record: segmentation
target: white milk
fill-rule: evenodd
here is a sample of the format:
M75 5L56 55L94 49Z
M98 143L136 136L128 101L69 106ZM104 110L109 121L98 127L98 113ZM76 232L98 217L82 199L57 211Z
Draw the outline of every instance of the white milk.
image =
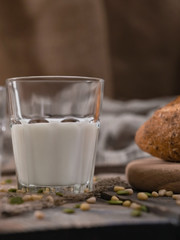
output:
M18 179L21 184L27 186L55 186L62 185L60 186L78 184L80 185L88 183L92 177L94 169L95 153L95 149L97 141L98 131L98 123L90 123L85 121L83 122L69 122L63 123L59 122L24 124L12 125L12 136L13 148Z

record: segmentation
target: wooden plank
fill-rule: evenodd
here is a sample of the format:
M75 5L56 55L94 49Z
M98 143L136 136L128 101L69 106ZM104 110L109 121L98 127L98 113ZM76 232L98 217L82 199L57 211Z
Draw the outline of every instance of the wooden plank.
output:
M8 218L1 219L0 230L0 234L7 233L14 233L32 231L37 231L63 229L69 229L76 228L80 229L87 228L99 227L118 226L141 225L170 224L169 220L165 217L161 217L153 213L148 213L144 212L141 217L132 217L131 214L132 209L121 206L114 205L110 205L100 199L99 199L96 204L91 204L91 209L88 211L83 211L79 209L75 209L75 213L71 214L67 214L63 212L63 208L73 208L75 203L69 203L62 206L51 209L44 209L43 211L45 218L41 220L36 219L33 212L29 212L24 214L20 216L16 216Z
M111 199L112 196L115 195L120 199L123 200L129 200L145 206L149 209L150 212L155 214L159 216L163 216L168 218L171 223L176 225L180 225L180 209L179 205L176 204L175 200L171 197L157 197L159 198L149 197L147 201L139 200L137 197L137 193L139 192L135 191L132 195L119 195L113 191L109 191L105 192L102 192L101 195L102 198L107 200Z
M63 208L74 208L75 204L83 202L73 202L64 204L64 205L42 210L46 218L39 220L34 216L34 211L26 212L20 215L9 217L0 216L0 236L8 235L16 233L26 233L42 231L42 233L48 231L58 231L74 229L78 229L107 228L112 228L116 227L121 228L137 226L137 230L143 226L171 226L175 224L179 223L173 215L178 216L180 215L171 211L173 216L171 218L167 210L169 206L173 208L179 208L175 204L172 199L168 198L149 199L148 201L144 202L150 209L150 213L143 212L141 217L135 217L131 216L132 209L118 205L111 205L107 203L107 199L110 199L111 196L115 194L113 191L106 191L101 193L101 196L97 200L96 204L91 204L91 208L90 211L83 211L79 209L75 209L75 214L67 214L63 212ZM127 196L120 196L121 199L130 199L133 201L140 202L136 197L136 192L133 193L135 194ZM164 206L162 203L165 199L169 199L169 202L166 202L164 214L162 214ZM12 177L13 183L15 183L15 177L16 176ZM106 173L102 178L106 178ZM8 177L4 177L5 180Z

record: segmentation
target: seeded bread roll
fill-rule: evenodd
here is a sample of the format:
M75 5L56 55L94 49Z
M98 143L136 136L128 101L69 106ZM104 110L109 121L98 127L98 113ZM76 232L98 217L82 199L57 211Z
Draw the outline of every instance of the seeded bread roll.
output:
M169 161L180 161L180 95L177 98L163 107L155 111L151 118L144 123L137 131L135 137L135 141L138 146L144 151L156 157Z

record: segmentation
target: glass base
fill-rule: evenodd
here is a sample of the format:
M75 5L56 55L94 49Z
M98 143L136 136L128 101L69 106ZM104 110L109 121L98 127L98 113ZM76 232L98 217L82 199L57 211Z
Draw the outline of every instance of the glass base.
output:
M30 185L21 184L23 183L18 182L18 189L25 190L26 192L30 192L39 193L49 190L47 191L53 192L70 193L79 194L77 193L82 193L90 191L94 190L93 189L93 184L88 183L82 184L77 184L71 185L65 186L67 185L60 186L55 185L51 186L47 185L45 186L29 184Z

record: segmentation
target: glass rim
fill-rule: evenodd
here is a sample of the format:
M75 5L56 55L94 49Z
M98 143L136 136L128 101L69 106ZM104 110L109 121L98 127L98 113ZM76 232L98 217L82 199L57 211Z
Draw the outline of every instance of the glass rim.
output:
M38 83L43 81L44 82L66 82L71 83L75 82L78 83L83 82L87 83L92 82L97 82L104 83L104 79L96 77L80 76L62 75L42 75L38 76L39 75L35 76L28 76L16 77L8 78L6 79L6 83L19 82L38 82Z

